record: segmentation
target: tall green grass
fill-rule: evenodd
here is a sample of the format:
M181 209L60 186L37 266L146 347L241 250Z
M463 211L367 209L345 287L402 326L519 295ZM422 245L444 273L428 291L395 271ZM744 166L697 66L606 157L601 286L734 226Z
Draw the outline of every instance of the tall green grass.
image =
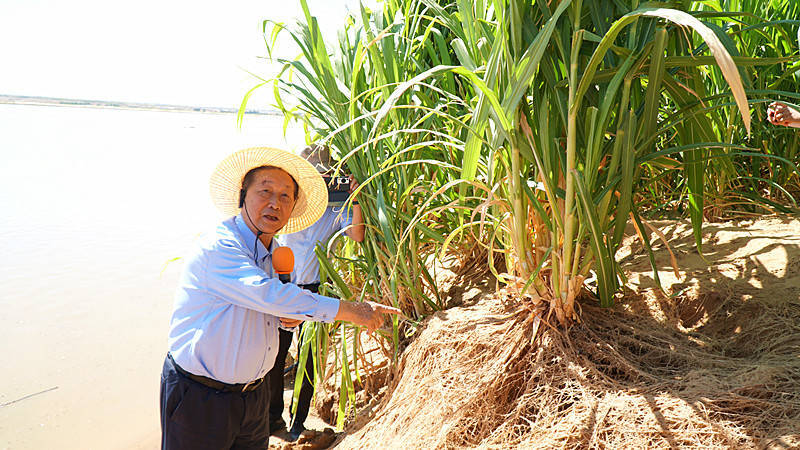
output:
M325 40L304 0L300 0L306 17L293 26L264 22L270 47L288 37L302 50L299 59L281 61L284 70L253 88L270 88L287 121L298 120L307 127L309 140L324 141L336 150L344 168L362 182L359 195L369 233L364 245L350 246L341 258L330 251L319 251L330 290L346 299L374 299L402 308L410 320L394 322L389 337L396 352L404 332L424 315L447 306L432 271L436 259L483 249L487 267L503 284L548 306L548 315L564 326L580 318L575 298L589 291L604 307L612 304L623 277L615 256L630 220L642 229L646 214L688 215L695 228L698 250L703 219L731 207L791 210L794 200L786 186L797 182L797 137L763 125L764 104L774 97L797 98L797 59L796 22L784 14L798 13L794 3L745 1L661 2L466 0L386 0L378 11L362 8L332 40ZM336 353L342 362L340 420L359 376L356 340L338 339ZM334 331L347 336L346 326L334 330L322 327L304 342L317 342L320 356ZM506 261L496 268L497 256Z

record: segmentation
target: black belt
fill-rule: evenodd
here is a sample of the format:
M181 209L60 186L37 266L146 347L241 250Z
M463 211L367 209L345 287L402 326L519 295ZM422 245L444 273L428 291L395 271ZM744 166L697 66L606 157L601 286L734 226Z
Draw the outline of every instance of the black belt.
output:
M318 293L320 283L313 283L309 284L299 284L298 286L304 289L306 289L315 293Z
M168 354L168 358L178 373L194 381L213 389L225 392L242 393L252 391L259 387L262 383L266 382L266 377L255 380L248 383L240 384L230 384L221 382L204 376L196 375L181 368L174 360L170 354Z

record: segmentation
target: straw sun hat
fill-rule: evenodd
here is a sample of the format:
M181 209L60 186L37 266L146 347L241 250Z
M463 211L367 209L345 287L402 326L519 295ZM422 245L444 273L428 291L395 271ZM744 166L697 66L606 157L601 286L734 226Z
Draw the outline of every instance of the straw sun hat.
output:
M267 147L255 147L236 151L224 159L216 168L210 178L210 195L215 206L227 216L238 215L240 211L239 204L239 197L244 175L252 169L262 166L274 166L282 169L294 178L299 187L297 201L287 224L281 229L280 234L286 234L303 230L317 221L323 214L328 202L327 188L321 176L314 166L299 156L286 151Z

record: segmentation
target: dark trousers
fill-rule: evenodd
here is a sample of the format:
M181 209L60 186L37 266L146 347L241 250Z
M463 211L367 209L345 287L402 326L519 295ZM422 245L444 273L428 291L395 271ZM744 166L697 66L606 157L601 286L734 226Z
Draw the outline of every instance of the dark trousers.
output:
M185 449L256 449L263 450L268 448L269 431L268 427L269 419L268 405L270 392L268 380L251 391L243 393L217 391L189 378L178 371L171 357L166 357L163 367L160 392L161 406L162 448L166 450Z
M271 392L269 413L273 423L280 423L284 406L283 397L283 381L286 358L292 339L292 332L279 329L279 347L274 366L268 374ZM312 355L309 353L306 363L305 375L302 380L296 412L292 418L291 426L302 426L308 415L314 391L314 364ZM306 285L305 288L317 292L318 285ZM303 323L299 327L300 336L302 336ZM290 404L290 417L293 406ZM306 286L314 286L312 288Z

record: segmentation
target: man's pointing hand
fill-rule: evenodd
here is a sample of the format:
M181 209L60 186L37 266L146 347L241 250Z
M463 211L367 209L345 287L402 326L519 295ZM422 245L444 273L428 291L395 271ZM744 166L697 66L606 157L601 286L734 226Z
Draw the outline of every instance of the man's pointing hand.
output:
M342 301L335 319L338 320L350 322L357 325L366 327L370 334L382 326L384 321L384 314L402 315L402 311L397 308L380 304L372 301L356 302L350 302Z

